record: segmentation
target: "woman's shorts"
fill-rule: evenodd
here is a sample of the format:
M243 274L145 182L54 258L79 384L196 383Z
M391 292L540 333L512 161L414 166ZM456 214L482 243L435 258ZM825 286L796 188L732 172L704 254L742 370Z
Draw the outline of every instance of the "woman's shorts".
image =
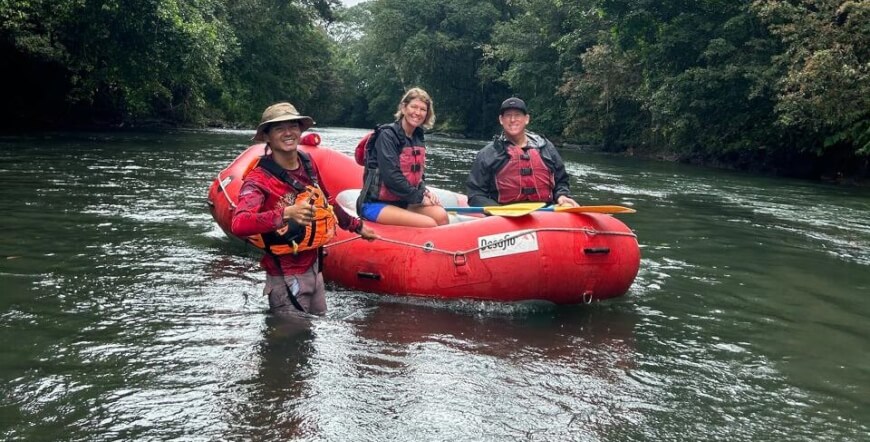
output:
M407 204L400 202L389 203L381 202L367 202L362 204L362 212L360 216L367 220L372 221L376 221L380 213L386 205L391 205L396 206L402 208L407 208Z

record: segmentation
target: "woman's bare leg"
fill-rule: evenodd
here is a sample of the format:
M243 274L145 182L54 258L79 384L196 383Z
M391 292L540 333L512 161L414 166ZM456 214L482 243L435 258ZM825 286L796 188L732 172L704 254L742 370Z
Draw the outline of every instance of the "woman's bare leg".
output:
M434 220L437 225L441 225L448 224L449 220L448 214L442 206L434 205L419 205L413 204L408 207L409 211L424 215Z
M386 205L380 212L377 218L378 223L390 225L400 225L414 227L437 227L436 220L424 214L418 213L395 206L390 205Z

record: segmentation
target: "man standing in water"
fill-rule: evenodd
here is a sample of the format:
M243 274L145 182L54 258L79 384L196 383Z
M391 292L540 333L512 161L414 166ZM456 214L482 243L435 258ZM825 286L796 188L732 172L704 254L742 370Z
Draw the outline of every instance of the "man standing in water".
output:
M266 142L267 152L245 177L233 216L231 229L233 234L243 238L265 251L261 264L267 274L264 292L269 298L270 311L281 314L301 312L320 315L326 312L325 286L319 265L322 246L334 236L336 220L343 229L358 233L365 239L377 239L377 235L357 218L352 218L338 206L333 207L328 204L329 195L325 189L316 164L307 154L297 151L302 133L314 124L313 118L300 115L291 103L277 103L267 108L262 116L254 141Z
M466 183L469 206L489 206L522 202L542 202L567 207L575 207L579 204L569 196L569 178L560 155L552 143L542 136L525 130L530 121L530 116L523 100L512 96L503 102L500 109L499 121L504 131L479 151L473 164Z

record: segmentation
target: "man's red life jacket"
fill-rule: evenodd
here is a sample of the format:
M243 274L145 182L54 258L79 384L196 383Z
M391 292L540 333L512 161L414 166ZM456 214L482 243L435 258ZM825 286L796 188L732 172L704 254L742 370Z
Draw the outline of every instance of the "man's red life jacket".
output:
M523 148L513 145L506 145L505 149L509 156L508 162L496 173L495 182L498 193L498 203L503 204L528 201L533 202L550 202L555 184L554 174L547 166L543 160L539 150L535 148Z

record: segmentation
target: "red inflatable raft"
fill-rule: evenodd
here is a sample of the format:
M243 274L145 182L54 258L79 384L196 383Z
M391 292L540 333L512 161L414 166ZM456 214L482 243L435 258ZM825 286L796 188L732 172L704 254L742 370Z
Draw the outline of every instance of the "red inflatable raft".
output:
M383 239L371 242L359 239L358 235L339 229L335 238L328 244L324 267L325 278L351 289L384 294L510 302L540 300L561 304L584 303L623 295L630 288L639 268L640 255L636 236L619 220L610 215L589 213L577 214L538 211L519 217L450 215L451 224L433 228L412 228L367 222ZM339 204L352 214L362 180L362 168L348 155L319 145L320 137L312 132L304 137L300 149L311 155L318 166L326 188L333 196L332 204ZM264 144L250 147L220 173L210 187L208 199L212 214L221 228L230 236L231 216L243 177L255 159L264 153ZM468 206L464 195L444 190L436 190L444 206Z

